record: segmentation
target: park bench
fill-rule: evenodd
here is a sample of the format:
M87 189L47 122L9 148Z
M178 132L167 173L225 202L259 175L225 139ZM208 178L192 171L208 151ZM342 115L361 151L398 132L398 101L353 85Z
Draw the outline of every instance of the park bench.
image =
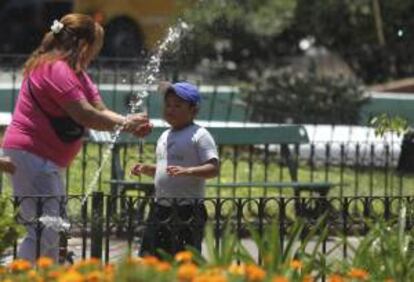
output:
M231 127L206 126L213 136L218 145L246 145L263 146L265 143L270 145L275 144L280 145L280 156L283 162L287 166L289 173L290 181L270 182L271 181L253 182L223 182L219 181L215 183L208 182L206 188L232 188L232 189L261 187L268 189L292 189L296 198L300 198L303 192L309 192L314 193L321 198L326 198L331 188L338 184L327 182L303 181L298 180L298 160L292 150L292 145L302 144L308 142L308 137L303 127L299 125L282 125L264 126L256 124L245 124L244 128L240 125ZM111 188L111 195L116 196L123 196L129 190L141 191L146 196L151 195L150 191L154 188L152 183L136 181L124 181L125 169L121 166L120 149L123 145L130 143L139 142L134 138L130 138L124 136L114 144L112 159L111 178L108 182ZM165 128L161 127L155 127L151 135L145 138L145 143L155 144L160 134ZM93 133L91 135L93 142L108 142L100 136ZM114 205L114 213L118 207ZM121 209L124 207L121 202Z

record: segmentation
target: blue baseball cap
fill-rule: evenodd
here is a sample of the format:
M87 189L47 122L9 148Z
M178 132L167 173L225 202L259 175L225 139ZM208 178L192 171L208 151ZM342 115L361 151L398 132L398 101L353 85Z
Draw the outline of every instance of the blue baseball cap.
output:
M166 92L165 93L169 90L173 90L175 94L184 100L191 103L191 104L198 105L201 101L201 97L198 90L196 86L190 83L186 82L176 82L178 83L170 84L168 87Z

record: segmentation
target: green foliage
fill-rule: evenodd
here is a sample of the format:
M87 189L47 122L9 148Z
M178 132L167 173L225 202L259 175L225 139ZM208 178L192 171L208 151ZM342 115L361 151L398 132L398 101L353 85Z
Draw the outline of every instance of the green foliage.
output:
M302 73L287 72L273 72L257 80L255 88L247 98L253 108L253 116L254 120L265 122L284 122L288 121L296 123L348 124L356 124L359 119L359 108L368 100L363 96L364 91L359 81L339 77L335 78L318 76L312 72Z
M374 117L370 120L370 125L374 127L375 129L375 134L382 137L388 132L392 132L397 134L398 135L404 134L408 129L408 121L405 119L399 116L391 116L385 113L383 113L379 115Z
M16 239L22 236L25 232L23 226L16 223L15 219L15 215L11 212L11 206L6 197L0 197L0 258L4 254L5 250L13 246Z
M217 72L217 77L223 78L222 73L227 74L231 77L246 78L250 71L259 71L266 66L279 67L284 64L286 57L302 55L302 51L298 46L302 38L312 38L315 46L322 46L344 58L361 79L369 83L404 77L412 75L414 35L410 27L413 23L414 2L409 0L384 1L376 0L238 0L210 0L201 2L197 6L186 13L183 19L193 26L193 30L182 44L180 50L180 63L187 62L192 66L207 62L209 70ZM374 9L374 3L378 4L379 10Z
M226 73L234 77L244 78L252 67L258 66L265 62L269 64L269 59L275 50L269 47L273 42L274 38L281 34L290 24L293 18L297 0L252 0L248 1L242 0L235 1L231 0L211 0L207 1L200 1L197 6L189 10L184 14L183 19L192 26L191 32L182 41L178 55L182 68L185 61L191 67L202 62L208 62L208 70L223 78L220 73Z
M390 221L378 220L366 223L370 226L370 231L366 236L362 237L361 241L357 247L349 246L353 254L349 255L351 259L342 261L341 267L343 272L348 272L352 269L357 269L364 270L369 276L369 281L388 281L388 279L394 279L391 281L414 281L414 254L412 250L413 244L413 231L406 231L407 213L406 206L402 206L400 210L398 221L395 225ZM333 267L332 271L336 271Z

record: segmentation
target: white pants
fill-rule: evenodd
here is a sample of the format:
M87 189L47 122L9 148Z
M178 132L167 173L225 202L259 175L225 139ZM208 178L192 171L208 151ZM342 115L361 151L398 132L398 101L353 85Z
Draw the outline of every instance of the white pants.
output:
M9 156L16 167L16 171L11 177L13 188L14 196L18 197L19 203L19 221L25 224L27 231L26 235L19 247L17 257L35 262L37 254L41 256L47 256L53 259L57 262L59 253L59 233L56 229L50 228L39 229L38 218L42 216L57 217L66 217L65 204L64 170L51 161L40 157L26 151L11 149L3 149L5 156ZM38 240L40 234L40 250L38 247ZM41 196L36 198L32 196Z

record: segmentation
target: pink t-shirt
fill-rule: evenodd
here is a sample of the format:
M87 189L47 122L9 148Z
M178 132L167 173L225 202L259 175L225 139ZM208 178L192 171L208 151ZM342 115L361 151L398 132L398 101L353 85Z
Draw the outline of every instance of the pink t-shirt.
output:
M7 128L3 141L4 148L25 150L44 158L55 162L58 166L67 167L75 157L82 145L82 139L71 143L64 143L58 138L45 115L38 107L29 93L27 85L27 78L24 78L22 84L14 111L12 121ZM33 71L30 75L31 86L32 92L43 109L51 116L67 116L65 109L66 103L74 101L85 100L92 102L96 102L102 100L97 88L85 72L78 74L65 62L60 60L55 62L44 64Z

